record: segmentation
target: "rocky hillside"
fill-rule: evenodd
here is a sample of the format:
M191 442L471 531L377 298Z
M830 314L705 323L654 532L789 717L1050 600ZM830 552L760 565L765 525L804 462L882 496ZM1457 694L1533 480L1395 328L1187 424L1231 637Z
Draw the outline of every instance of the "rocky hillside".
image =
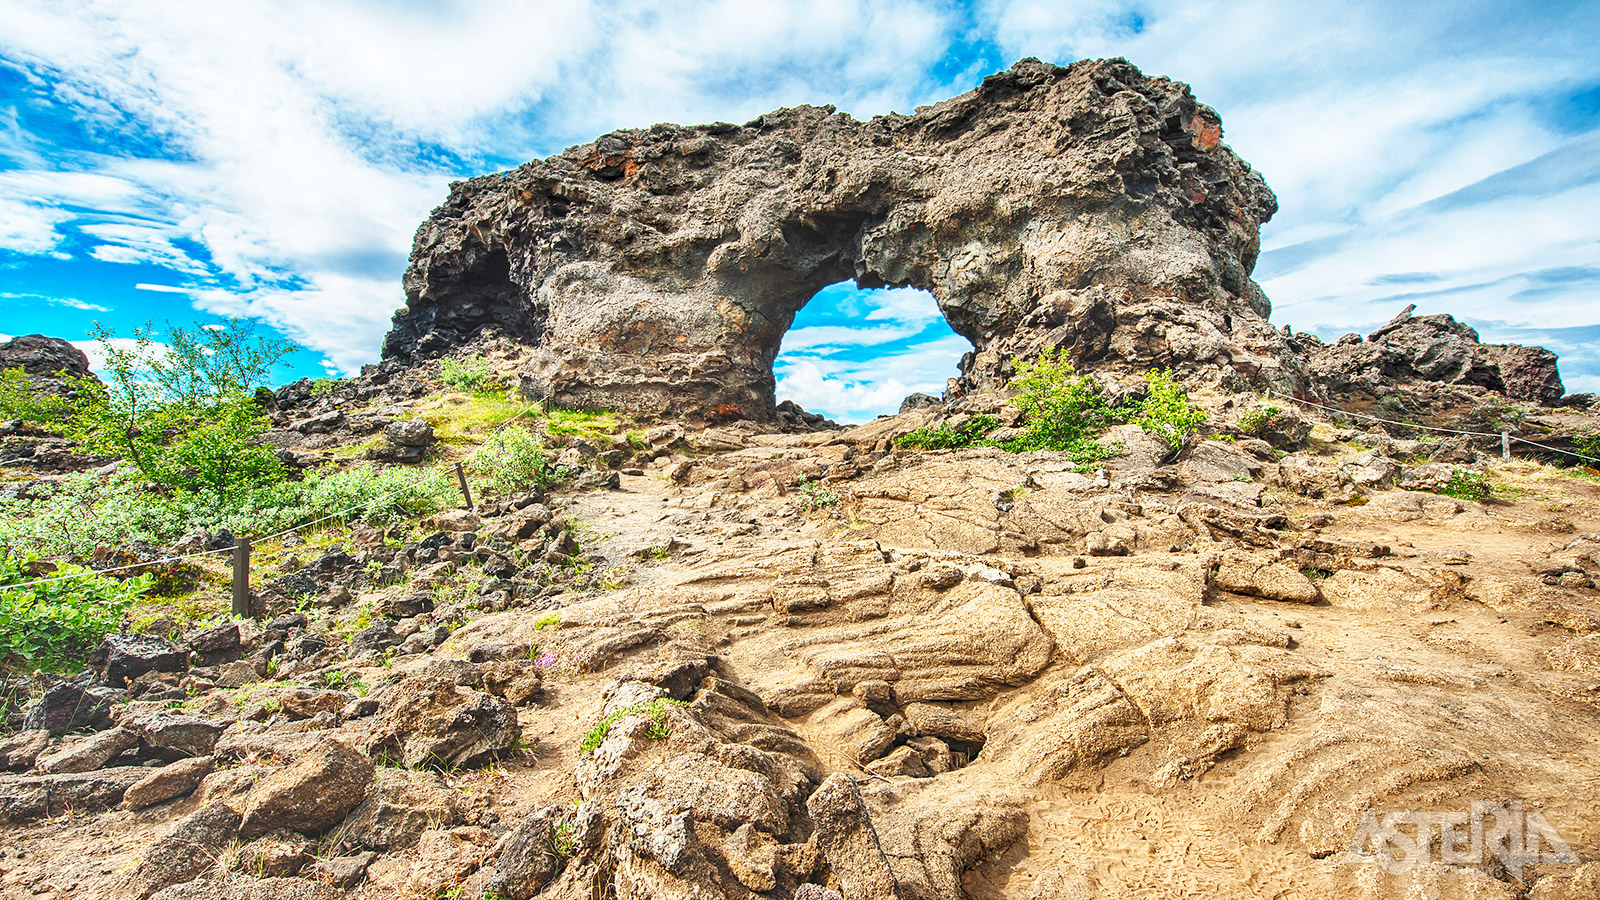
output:
M1272 195L1220 142L1216 117L1179 86L1113 61L1056 68L1027 61L973 93L910 115L861 123L818 109L787 110L746 125L625 132L508 174L462 183L422 229L387 361L352 381L293 384L258 399L275 426L261 437L308 479L361 466L448 478L509 421L531 426L542 475L478 494L475 506L369 523L357 512L257 541L251 618L219 618L230 575L222 555L167 565L163 555L227 546L233 535L197 531L168 547L104 546L93 563L141 565L182 588L126 617L80 673L11 673L0 688L0 896L154 900L237 898L1068 900L1099 897L1594 898L1600 887L1600 470L1578 464L1600 441L1594 397L1563 396L1550 353L1487 345L1452 318L1411 316L1331 345L1272 329L1248 268ZM958 392L843 430L771 404L770 355L807 292L843 277L927 286L977 347ZM1034 418L1012 369L1048 346L1068 347L1102 420L1092 450L1024 450ZM53 496L71 471L104 466L37 428L6 426L6 497ZM1186 376L1188 394L1145 370L1170 363ZM1501 458L1501 431L1532 441Z

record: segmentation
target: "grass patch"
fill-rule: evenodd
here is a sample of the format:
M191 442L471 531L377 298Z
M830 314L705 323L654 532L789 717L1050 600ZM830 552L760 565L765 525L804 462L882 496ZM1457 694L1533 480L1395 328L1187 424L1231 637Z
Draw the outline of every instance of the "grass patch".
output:
M598 748L614 725L624 718L635 715L645 715L652 721L646 732L650 738L665 739L672 733L667 711L670 706L686 707L687 702L663 698L629 706L608 715L585 735L579 746L579 755L586 755Z
M608 438L622 428L622 421L616 413L609 411L557 410L549 410L544 427L547 434L553 437L570 435L585 438Z
M984 442L988 434L1000 426L998 419L989 415L976 415L955 428L944 426L939 427L925 426L895 437L893 443L898 446L922 450L960 449L980 445Z
M797 484L802 496L800 503L803 510L810 511L836 505L840 499L836 493L820 482L803 479Z

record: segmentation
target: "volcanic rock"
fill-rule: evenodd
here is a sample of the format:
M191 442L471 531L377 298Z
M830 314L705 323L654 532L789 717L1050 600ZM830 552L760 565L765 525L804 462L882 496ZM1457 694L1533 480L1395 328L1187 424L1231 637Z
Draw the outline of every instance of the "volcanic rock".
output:
M405 282L407 301L385 343L386 359L434 358L485 333L501 334L533 349L521 372L523 391L562 406L690 415L719 420L774 417L773 359L796 312L822 287L851 279L861 286L908 285L931 291L952 328L975 345L960 367L963 390L999 387L1011 357L1055 345L1069 347L1074 359L1133 369L1172 364L1181 373L1290 390L1303 378L1284 336L1266 324L1270 303L1249 277L1259 251L1258 229L1278 208L1264 180L1221 142L1221 119L1179 82L1145 75L1123 60L1082 61L1063 68L1029 58L951 101L861 122L830 107L803 106L765 114L742 127L661 125L618 132L509 172L459 182L418 232Z

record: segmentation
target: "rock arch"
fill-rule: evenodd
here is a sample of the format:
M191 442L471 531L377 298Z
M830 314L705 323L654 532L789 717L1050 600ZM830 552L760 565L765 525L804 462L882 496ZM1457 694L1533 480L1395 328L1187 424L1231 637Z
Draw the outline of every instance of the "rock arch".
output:
M1195 379L1294 389L1304 377L1283 335L1268 325L1269 302L1249 277L1259 249L1259 226L1276 211L1276 199L1261 178L1221 142L1221 120L1180 82L1146 76L1124 60L1084 61L1063 68L1029 59L944 103L861 122L825 106L779 110L748 123L620 131L511 171L460 182L418 231L405 283L407 301L385 343L385 358L425 359L489 333L527 344L525 390L565 404L696 415L730 402L758 419L773 409L772 362L796 311L822 287L849 279L864 287L912 286L932 293L952 328L977 348L961 362L963 390L1002 385L1012 356L1060 345L1095 366L1134 369L1166 364Z

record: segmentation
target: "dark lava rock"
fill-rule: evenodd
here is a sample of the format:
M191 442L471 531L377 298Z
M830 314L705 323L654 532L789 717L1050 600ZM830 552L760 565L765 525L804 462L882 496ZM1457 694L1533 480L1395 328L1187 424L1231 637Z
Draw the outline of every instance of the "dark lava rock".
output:
M109 714L112 704L122 696L122 692L106 688L86 688L75 683L67 682L52 686L30 709L24 721L24 728L44 730L55 736L73 729L105 727L110 721Z
M188 652L182 647L169 641L149 635L133 634L112 634L105 637L91 659L91 663L100 671L102 683L118 688L148 671L179 672L188 669Z

